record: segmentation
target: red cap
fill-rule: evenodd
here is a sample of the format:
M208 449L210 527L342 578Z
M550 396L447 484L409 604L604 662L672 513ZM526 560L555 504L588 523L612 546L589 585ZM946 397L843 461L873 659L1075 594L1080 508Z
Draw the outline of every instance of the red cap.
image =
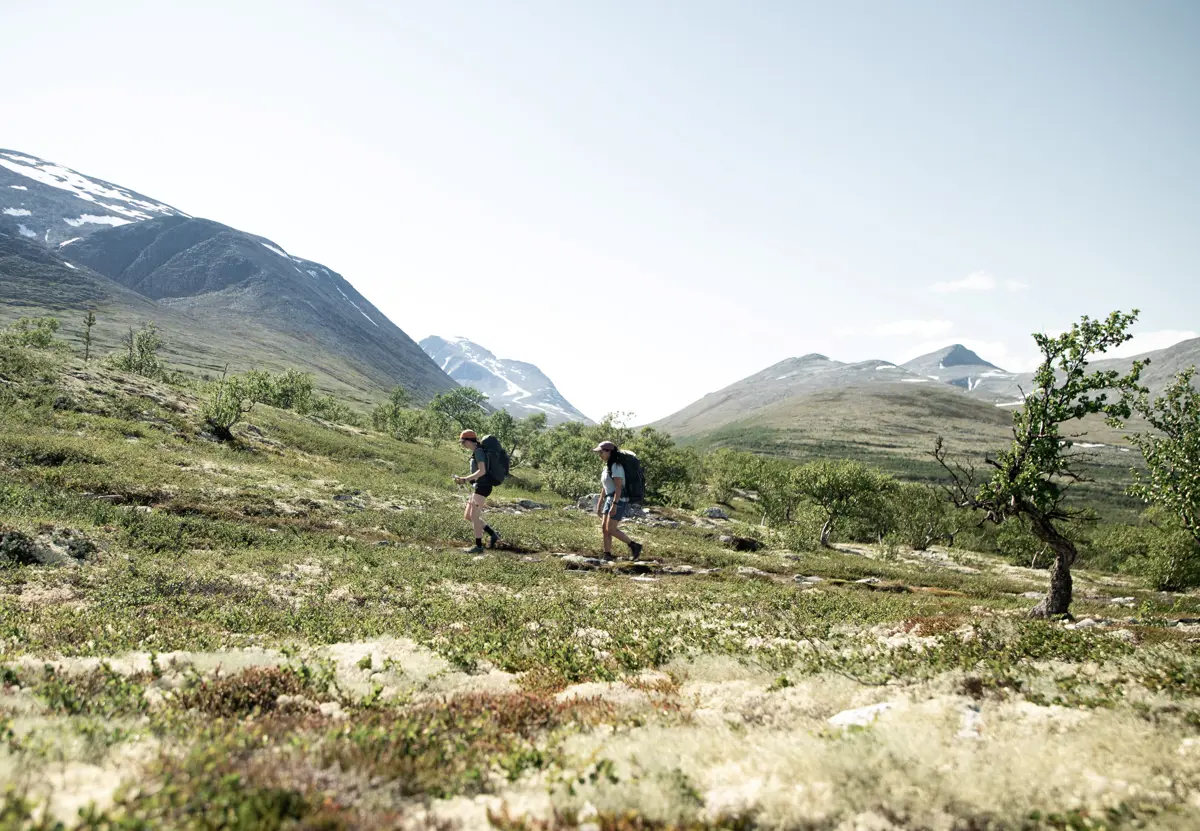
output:
M460 441L465 440L473 440L478 441L478 437L474 430L463 430L460 434Z

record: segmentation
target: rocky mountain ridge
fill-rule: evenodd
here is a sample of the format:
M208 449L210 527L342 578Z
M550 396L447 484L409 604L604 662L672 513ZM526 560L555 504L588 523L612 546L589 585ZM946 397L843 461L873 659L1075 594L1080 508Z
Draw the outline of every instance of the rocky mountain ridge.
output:
M498 358L485 348L465 338L431 336L420 341L420 345L442 370L460 384L474 387L487 395L492 405L507 410L517 418L540 413L546 414L549 425L572 420L592 424L592 422L561 395L551 380L533 363Z

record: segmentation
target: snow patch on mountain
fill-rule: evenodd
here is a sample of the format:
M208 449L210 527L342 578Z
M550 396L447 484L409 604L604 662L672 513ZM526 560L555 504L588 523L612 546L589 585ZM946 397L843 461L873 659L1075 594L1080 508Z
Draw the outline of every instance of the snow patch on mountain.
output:
M84 214L77 218L64 218L63 221L68 225L72 227L79 227L85 224L109 225L115 227L130 224L130 220L123 219L116 217L106 216L102 216L91 214Z
M182 215L179 211L160 203L138 198L123 189L89 178L62 166L17 154L5 153L0 155L0 166L20 175L50 187L70 192L80 199L96 203L101 207L141 219L147 219L154 215ZM97 197L125 203L125 207L119 208L109 204L97 203ZM27 190L27 186L9 186L16 189Z
M521 417L543 412L551 424L570 420L589 422L587 418L562 397L551 381L533 364L498 358L488 350L461 336L443 338L434 336L423 340L420 344L445 372L461 384L474 387L487 395L491 404L510 411L514 416Z
M18 231L20 235L30 238L37 238L37 232L33 231L28 228L23 224L18 224Z
M25 209L7 208L3 210L3 214L15 217L25 217L31 215L31 211Z

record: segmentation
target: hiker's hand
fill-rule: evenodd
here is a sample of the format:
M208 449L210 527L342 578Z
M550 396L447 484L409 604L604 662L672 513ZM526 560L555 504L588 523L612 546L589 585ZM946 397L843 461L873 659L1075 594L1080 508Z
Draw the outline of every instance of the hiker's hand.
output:
M453 476L453 478L456 483L461 485L464 481L464 477L463 477L457 475Z

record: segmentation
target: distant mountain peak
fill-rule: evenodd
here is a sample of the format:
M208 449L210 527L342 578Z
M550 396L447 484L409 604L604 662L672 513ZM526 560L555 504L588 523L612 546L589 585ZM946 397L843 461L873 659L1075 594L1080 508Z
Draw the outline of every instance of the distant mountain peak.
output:
M420 341L420 345L442 370L461 385L474 387L488 396L490 404L509 411L513 416L522 417L543 412L550 423L573 421L591 422L561 395L551 380L535 365L525 362L498 358L488 349L462 336L449 337L429 336Z
M940 361L943 367L962 366L983 366L998 369L998 367L983 359L976 353L961 344L955 344L944 350Z
M827 362L832 360L828 357L819 353L809 353L795 359L800 362L816 362L818 361Z

